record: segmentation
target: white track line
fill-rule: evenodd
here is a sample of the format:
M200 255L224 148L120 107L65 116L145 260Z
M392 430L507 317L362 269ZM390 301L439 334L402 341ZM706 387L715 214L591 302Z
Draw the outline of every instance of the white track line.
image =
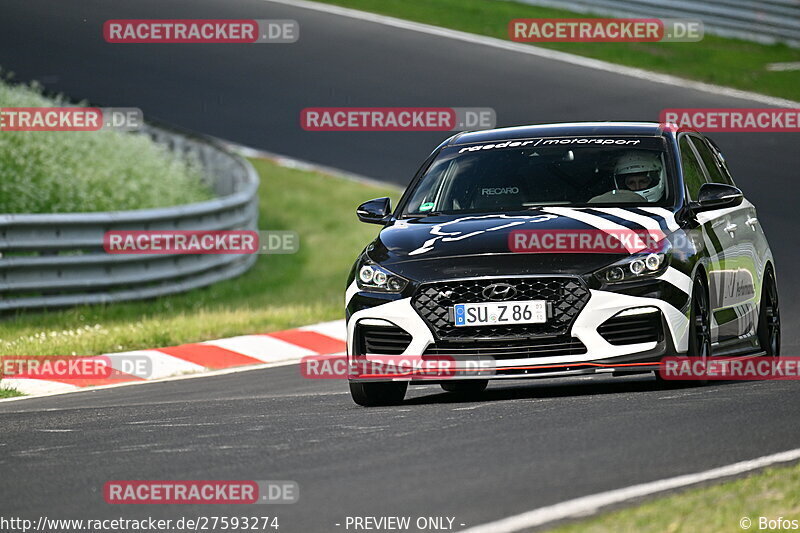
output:
M554 505L543 507L503 519L462 530L461 533L501 533L514 532L524 529L538 527L568 518L593 514L605 507L638 498L689 486L708 481L734 476L776 464L794 461L800 459L800 448L790 450L697 473L684 475L609 491L562 502Z
M303 0L265 0L265 1L322 12L413 31L530 55L640 79L652 82L692 89L708 93L747 100L778 107L800 107L800 102L702 82L685 79L679 77L611 63L567 53L515 42L434 26L342 7Z

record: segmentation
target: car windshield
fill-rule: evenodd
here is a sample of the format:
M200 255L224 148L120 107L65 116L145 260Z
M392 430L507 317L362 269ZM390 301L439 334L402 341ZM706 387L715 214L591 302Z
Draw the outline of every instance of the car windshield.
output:
M582 207L623 205L627 207L671 205L673 189L662 137L579 137L575 138L546 138L503 140L486 143L452 146L442 150L410 193L400 216L412 217L439 214L521 211L538 207L555 206Z

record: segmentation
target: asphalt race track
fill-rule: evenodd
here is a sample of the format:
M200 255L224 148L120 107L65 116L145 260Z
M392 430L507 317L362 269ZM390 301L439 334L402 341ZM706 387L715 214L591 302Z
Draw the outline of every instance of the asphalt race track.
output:
M668 391L657 389L649 378L610 378L606 380L543 381L489 386L483 402L454 402L437 388L413 389L402 407L364 409L353 405L341 382L305 380L295 365L223 376L136 386L0 404L3 435L0 451L3 515L79 518L277 515L283 532L337 531L347 516L450 516L469 526L578 496L715 467L797 447L799 407L791 399L798 391L796 383L731 383ZM234 506L115 506L104 503L102 489L105 481L123 479L247 479L296 480L300 486L300 501L294 505Z
M278 515L283 532L337 531L348 515L452 516L458 529L583 495L710 468L797 447L800 437L799 383L725 383L675 390L659 390L650 378L583 379L492 384L481 402L455 402L435 388L412 388L403 407L362 409L352 403L342 382L302 379L296 365L213 377L118 388L0 404L0 510L4 516L68 518ZM446 133L310 133L299 128L300 109L315 106L411 106L494 107L499 126L571 120L656 120L664 107L760 107L764 105L312 11L257 0L85 1L78 3L32 0L5 0L0 8L0 65L22 80L39 79L47 89L81 97L101 106L139 106L147 116L251 146L402 184ZM784 354L800 356L800 290L797 206L800 199L798 133L713 134L725 153L738 184L756 206L776 257L781 296ZM288 18L300 21L301 41L288 45L108 45L102 39L102 22L114 18ZM103 501L102 484L111 479L231 479L296 480L300 485L300 502L294 505L230 507L157 506L110 506Z

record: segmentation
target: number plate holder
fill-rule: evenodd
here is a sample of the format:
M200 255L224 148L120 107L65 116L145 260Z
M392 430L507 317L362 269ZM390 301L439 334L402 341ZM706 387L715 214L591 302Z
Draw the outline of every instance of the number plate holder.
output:
M453 323L457 327L505 325L547 323L549 303L545 300L528 300L526 301L513 301L468 303L456 304L452 309Z

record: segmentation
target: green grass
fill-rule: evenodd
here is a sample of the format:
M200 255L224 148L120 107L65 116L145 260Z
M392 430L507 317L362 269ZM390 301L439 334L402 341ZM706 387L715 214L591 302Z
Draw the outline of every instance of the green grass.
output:
M593 518L573 523L554 529L552 533L636 533L693 532L716 533L746 531L740 527L740 521L744 516L751 520L751 531L764 531L770 529L759 529L759 516L775 519L779 517L800 520L800 463L789 467L777 467L740 479L705 488L699 488L662 498L634 507L603 514Z
M311 172L284 168L266 161L253 161L261 176L259 228L267 230L294 230L300 234L300 251L289 255L261 255L253 268L240 277L187 293L149 301L78 307L54 312L20 313L0 320L0 355L88 355L173 345L242 334L269 332L343 317L343 299L346 277L356 256L377 233L378 226L359 223L354 208L367 199L383 196L398 197L398 190L372 186Z
M22 395L21 393L14 389L8 388L0 388L0 399L14 397Z
M774 62L800 62L800 50L782 44L766 45L741 40L722 38L707 33L702 41L694 43L535 43L540 47L553 49L602 60L712 83L800 101L800 71L771 72L766 70L766 64ZM464 0L427 0L423 2L410 2L406 0L319 0L323 2L508 40L508 22L516 18L582 18L591 16L562 10L528 5L510 1Z
M125 210L168 206L213 199L212 191L201 181L198 162L187 162L169 153L166 148L151 141L147 136L105 130L94 132L24 132L0 131L0 213L51 213ZM0 81L0 107L55 107L69 105L59 97L44 97L36 85L13 85Z

